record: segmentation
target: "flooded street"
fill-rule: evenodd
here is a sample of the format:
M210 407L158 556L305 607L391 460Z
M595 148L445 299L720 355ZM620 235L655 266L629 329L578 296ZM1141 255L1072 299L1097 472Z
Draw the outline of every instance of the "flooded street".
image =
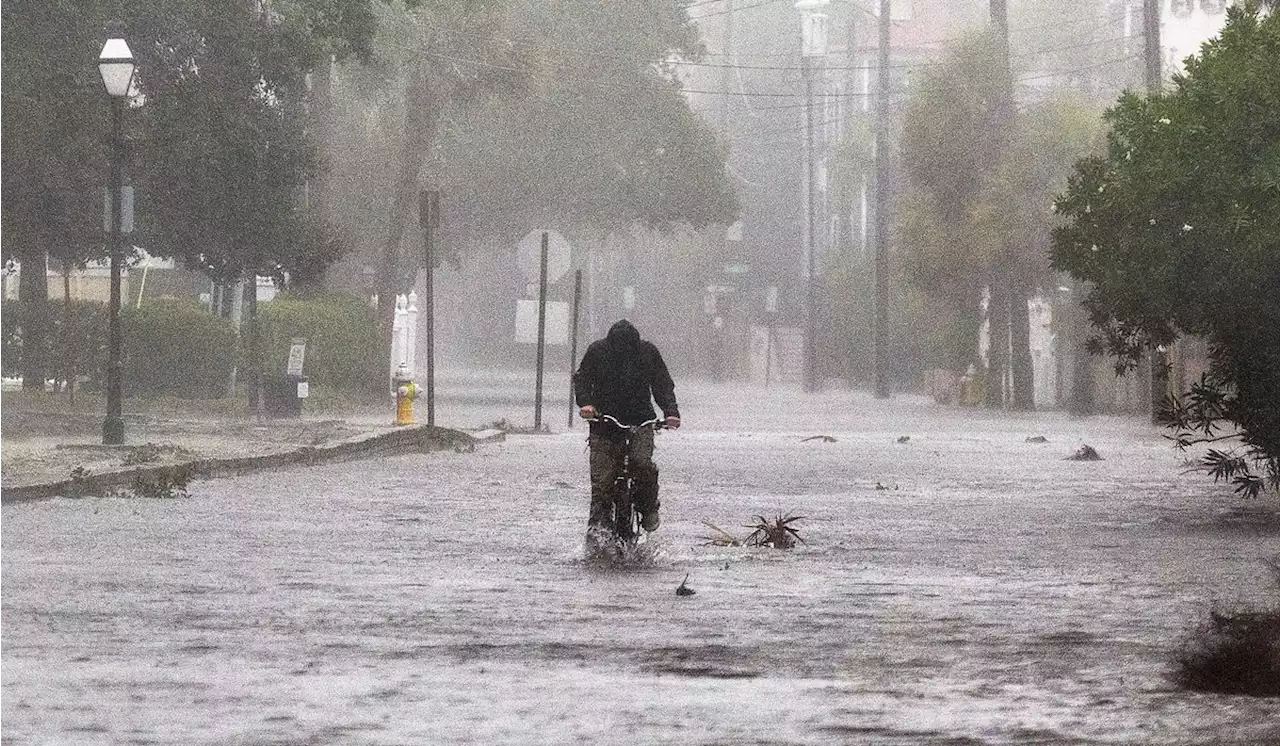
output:
M657 438L664 512L652 563L604 570L581 559L588 490L584 432L514 436L471 452L420 454L197 483L186 500L62 499L3 506L3 742L17 746L41 744L1272 744L1280 742L1280 701L1179 693L1168 682L1173 647L1215 607L1275 598L1260 559L1280 554L1280 513L1274 500L1243 502L1196 475L1179 475L1181 457L1141 420L968 412L905 396L884 403L853 392L807 397L783 389L747 391L703 385L681 391L686 428ZM753 516L794 513L804 544L792 551L706 545L707 521L744 538ZM1098 448L1104 462L1064 461L1083 442ZM673 593L684 577L696 596Z

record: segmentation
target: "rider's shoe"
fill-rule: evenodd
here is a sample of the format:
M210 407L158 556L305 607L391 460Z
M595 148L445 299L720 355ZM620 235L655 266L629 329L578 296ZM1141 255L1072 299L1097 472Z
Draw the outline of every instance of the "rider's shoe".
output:
M654 532L659 528L660 522L659 511L656 508L642 514L641 523L642 528L647 532Z

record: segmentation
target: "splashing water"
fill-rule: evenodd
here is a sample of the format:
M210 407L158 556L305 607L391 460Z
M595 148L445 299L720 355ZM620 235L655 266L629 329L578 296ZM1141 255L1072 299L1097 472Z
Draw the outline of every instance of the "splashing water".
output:
M659 545L648 540L647 535L643 533L629 540L620 538L608 531L593 527L586 532L583 544L583 560L589 565L612 569L645 568L657 567L664 555Z

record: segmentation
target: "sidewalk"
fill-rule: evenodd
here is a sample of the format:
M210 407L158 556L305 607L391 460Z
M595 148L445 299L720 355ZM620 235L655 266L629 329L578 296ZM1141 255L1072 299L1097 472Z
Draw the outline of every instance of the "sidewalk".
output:
M129 486L139 479L207 478L293 465L324 463L412 450L471 449L476 441L500 438L503 432L489 428L459 429L393 424L391 408L367 408L340 414L305 415L300 418L260 418L239 412L198 411L187 414L170 412L126 413L126 445L110 446L101 444L101 412L84 404L71 411L60 397L48 396L32 400L6 391L3 410L3 437L0 441L0 480L4 502L67 494L97 494Z
M415 408L416 427L395 427L393 403L343 406L337 411L307 403L300 418L258 418L243 411L243 405L222 401L125 401L126 446L103 446L100 440L104 407L101 397L79 394L73 408L62 393L34 397L6 387L2 410L3 436L0 440L0 481L5 502L23 495L57 494L78 467L98 477L102 487L125 483L140 467L153 470L196 464L199 476L300 463L312 463L421 447L462 447L469 439L498 439L504 430L530 428L533 424L534 372L522 370L449 370L438 370L436 385L436 430L428 432L426 402L420 398ZM544 384L543 426L563 430L569 409L566 371L549 371Z

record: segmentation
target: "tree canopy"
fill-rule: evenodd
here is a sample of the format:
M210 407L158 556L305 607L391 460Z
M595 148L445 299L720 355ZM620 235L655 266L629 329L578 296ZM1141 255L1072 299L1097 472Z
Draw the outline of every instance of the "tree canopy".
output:
M444 133L450 155L448 168L462 190L465 203L504 208L508 220L516 216L537 222L555 218L572 225L608 230L639 223L663 229L682 223L700 227L713 223L728 224L736 217L737 203L725 177L724 158L711 127L690 110L668 61L674 57L697 58L702 47L681 3L670 0L629 1L596 3L554 2L527 6L516 11L523 34L513 42L526 52L530 65L528 83L521 95L469 110Z
M1014 118L1002 118L997 101L1009 83L1009 73L990 52L994 43L989 34L978 34L958 44L945 63L927 72L909 101L902 139L903 160L910 182L900 220L902 265L911 283L954 311L941 322L949 325L946 366L961 370L976 358L979 305L984 291L999 274L1016 280L1030 291L1049 281L1048 239L1055 220L1051 204L1077 157L1092 150L1099 122L1094 108L1067 91L1024 105Z
M466 4L428 3L416 11L383 13L373 64L349 64L339 71L343 119L331 145L344 166L332 181L334 207L354 234L375 235L386 220L356 205L387 205L406 187L394 178L413 149L423 160L422 175L407 184L427 183L443 191L451 223L468 227L463 243L483 243L500 234L504 245L533 226L553 221L564 230L590 229L604 231L641 224L659 228L732 222L737 209L713 130L689 109L667 59L698 56L701 45L681 3L671 0L602 2L498 3L479 8ZM431 117L412 111L429 94ZM423 82L414 82L421 58ZM402 198L402 210L412 210L413 202Z
M1265 15L1253 4L1231 8L1220 36L1204 45L1200 54L1187 60L1185 73L1175 77L1171 90L1146 97L1126 94L1105 116L1110 129L1106 154L1081 160L1056 208L1069 222L1053 234L1053 265L1092 285L1086 303L1102 344L1125 365L1132 365L1146 345L1170 345L1179 335L1202 335L1210 344L1213 367L1192 398L1191 419L1204 425L1202 435L1211 438L1214 426L1224 420L1238 426L1249 456L1270 473L1273 487L1280 484L1280 300L1280 65L1280 14ZM1215 476L1241 478L1242 490L1256 495L1261 486L1239 454L1219 461Z

